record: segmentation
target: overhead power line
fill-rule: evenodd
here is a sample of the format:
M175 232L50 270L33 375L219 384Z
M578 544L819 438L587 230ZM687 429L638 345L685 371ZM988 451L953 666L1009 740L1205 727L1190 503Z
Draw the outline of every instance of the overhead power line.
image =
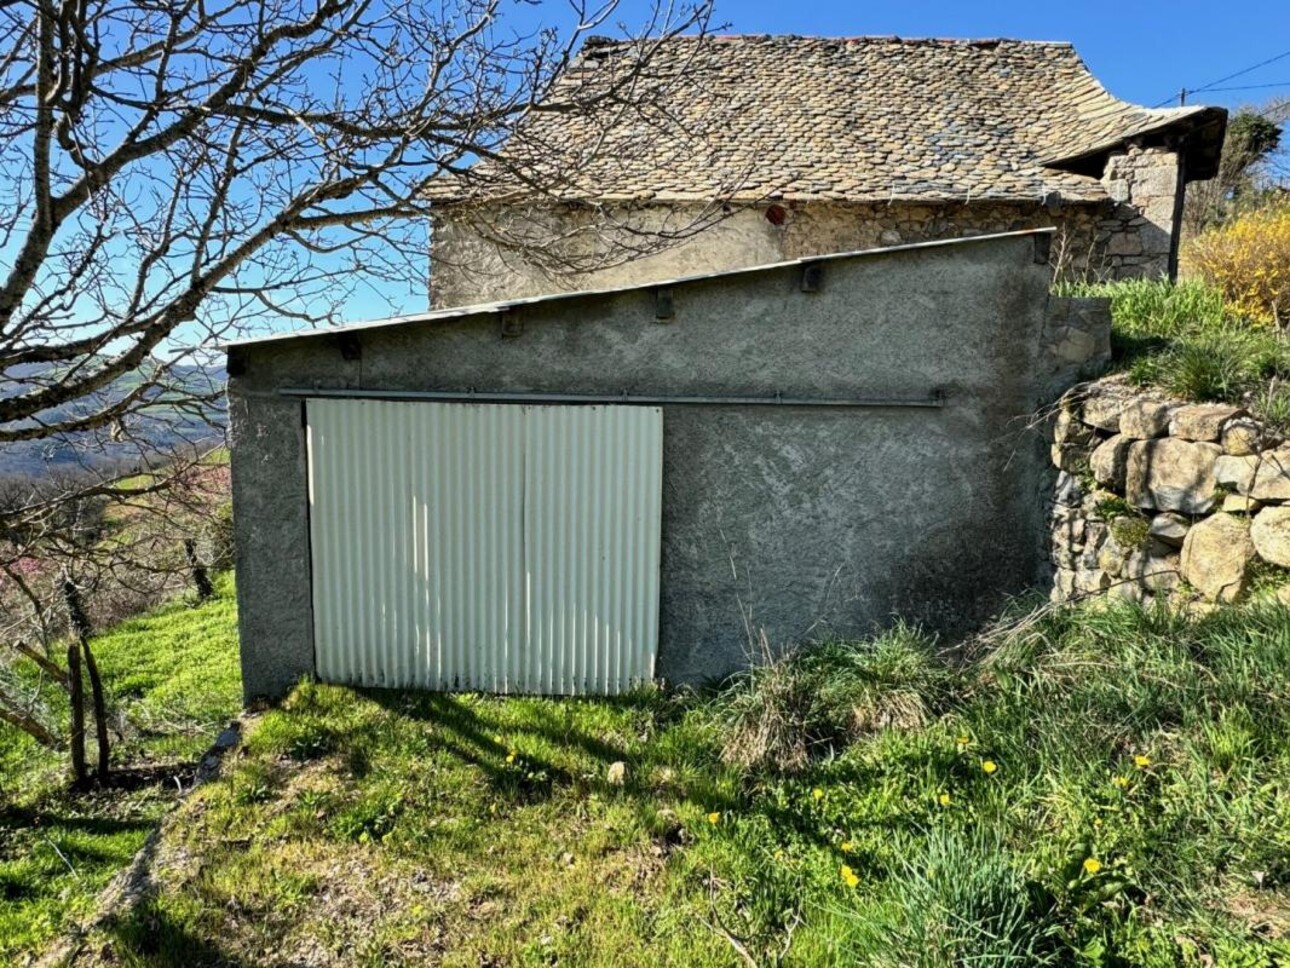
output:
M1234 79L1243 76L1268 65L1290 57L1290 50L1286 50L1269 58L1196 88L1183 88L1179 96L1181 101L1186 95L1201 93L1215 90L1217 86ZM1167 105L1173 100L1172 96L1153 106L1160 107Z
M1285 81L1253 85L1218 87L1211 87L1206 89L1209 93L1226 92L1234 92L1275 88L1290 87L1290 80ZM1196 93L1190 91L1187 93Z

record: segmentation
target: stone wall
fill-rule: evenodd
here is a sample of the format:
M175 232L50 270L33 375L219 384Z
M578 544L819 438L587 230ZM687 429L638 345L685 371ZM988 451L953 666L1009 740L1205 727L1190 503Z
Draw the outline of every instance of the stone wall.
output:
M1260 586L1272 587L1290 582L1290 543L1290 444L1235 405L1182 403L1129 387L1122 378L1109 378L1087 385L1063 400L1053 423L1052 458L1059 471L1051 511L1051 558L1055 568L1054 601L1105 593L1145 603L1160 597L1195 606L1238 601Z
M1102 260L1112 278L1175 276L1177 268L1178 231L1184 194L1183 169L1178 153L1164 148L1133 145L1124 152L1113 154L1107 162L1102 181L1115 206L1097 225L1097 237L1103 250Z
M584 206L523 212L509 209L444 210L433 222L430 285L434 308L484 303L557 292L613 288L843 252L1036 228L1057 227L1050 258L1060 272L1081 277L1114 278L1168 274L1173 264L1172 206L1182 198L1177 156L1162 149L1132 149L1111 159L1104 182L1114 201L1093 204L968 202L859 204L834 201L768 202L720 211L679 203L597 209ZM523 240L521 249L499 246L497 237ZM579 272L559 272L559 265L577 265ZM1178 199L1162 193L1172 183Z

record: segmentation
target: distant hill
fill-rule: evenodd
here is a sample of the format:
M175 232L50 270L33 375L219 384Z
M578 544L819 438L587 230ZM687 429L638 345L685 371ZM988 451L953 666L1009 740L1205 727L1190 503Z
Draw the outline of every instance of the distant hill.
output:
M0 477L43 477L55 472L133 463L141 456L138 440L159 453L181 446L217 442L221 437L225 419L225 404L221 395L217 404L207 406L203 413L160 405L145 416L133 418L127 427L134 441L105 442L86 434L65 435L57 438L0 444ZM76 415L95 412L108 402L138 386L135 378L127 377L115 384L111 390L94 400L82 400L43 414L44 422L60 421ZM206 393L223 388L227 376L222 367L203 367L188 365L173 369L173 376L197 392ZM39 366L29 366L11 368L0 380L0 395L20 392L20 381L39 373Z

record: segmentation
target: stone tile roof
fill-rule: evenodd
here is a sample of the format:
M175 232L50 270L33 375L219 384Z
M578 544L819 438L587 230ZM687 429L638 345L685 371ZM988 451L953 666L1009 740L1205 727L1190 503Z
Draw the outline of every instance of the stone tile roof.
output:
M459 182L441 182L431 196L447 200L532 195L535 191L568 199L700 200L823 199L860 202L969 200L1034 201L1056 191L1068 202L1097 202L1107 198L1097 177L1105 151L1134 136L1167 131L1208 139L1207 150L1216 155L1214 137L1221 145L1224 111L1202 107L1149 109L1114 98L1097 82L1070 44L1011 40L913 40L889 37L718 36L673 38L655 47L643 83L658 92L645 109L609 124L593 105L605 86L626 73L637 48L625 43L591 41L556 85L548 102L521 125L497 160L480 163Z

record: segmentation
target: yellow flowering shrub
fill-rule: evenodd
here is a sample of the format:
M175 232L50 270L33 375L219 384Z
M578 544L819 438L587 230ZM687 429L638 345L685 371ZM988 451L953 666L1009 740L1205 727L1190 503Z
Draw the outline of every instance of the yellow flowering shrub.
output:
M1189 242L1183 253L1185 265L1209 283L1221 289L1230 307L1238 313L1255 322L1280 325L1290 321L1290 204L1249 212L1229 224L1208 230Z

